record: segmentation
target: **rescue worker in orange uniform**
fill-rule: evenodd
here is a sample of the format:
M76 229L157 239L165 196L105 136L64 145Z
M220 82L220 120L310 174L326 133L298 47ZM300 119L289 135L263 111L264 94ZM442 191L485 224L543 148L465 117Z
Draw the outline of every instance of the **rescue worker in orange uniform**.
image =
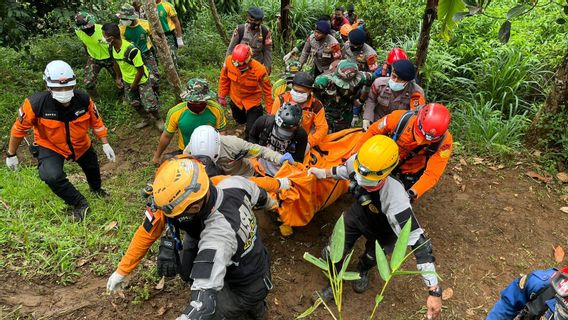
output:
M310 148L316 146L326 137L328 130L328 124L325 116L325 112L322 102L312 94L313 90L314 78L309 74L302 71L298 71L293 78L292 86L292 90L284 93L276 98L272 107L272 114L276 115L281 105L285 103L299 104L302 108L302 126L308 134L308 143Z
M218 91L218 102L225 107L227 107L227 96L231 97L230 107L235 121L240 124L246 124L245 133L245 139L248 140L250 129L254 123L264 112L262 106L262 96L264 95L267 111L270 113L273 102L272 93L272 86L265 66L252 58L252 50L247 44L237 44L233 50L232 54L226 57L220 76Z
M361 140L360 144L377 134L389 136L395 140L400 149L400 161L397 167L392 173L400 179L412 200L418 199L427 191L434 187L444 172L452 151L453 138L448 130L450 122L450 112L444 105L437 103L430 103L413 111L397 110L379 120L371 125Z
M85 174L92 193L100 197L108 197L106 191L101 188L101 176L97 157L88 134L90 128L103 144L102 149L110 161L115 161L115 154L107 139L107 130L93 102L85 91L74 90L76 83L76 77L71 67L65 62L60 60L50 61L46 67L43 78L48 90L43 92L37 93L25 99L19 110L19 115L12 128L7 154L6 163L10 169L17 170L18 160L16 152L21 142L27 134L28 130L33 128L35 142L30 148L34 157L38 159L38 169L40 178L49 186L52 191L69 205L73 207L73 220L78 221L83 220L89 208L87 200L69 181L63 169L65 159L77 162Z

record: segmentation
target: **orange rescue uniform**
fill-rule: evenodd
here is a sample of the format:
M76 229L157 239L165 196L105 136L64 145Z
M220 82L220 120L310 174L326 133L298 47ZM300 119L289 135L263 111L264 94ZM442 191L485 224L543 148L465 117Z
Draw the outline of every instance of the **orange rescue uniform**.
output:
M306 102L301 104L303 112L302 117L302 126L308 134L308 142L311 147L317 146L326 136L328 132L328 124L325 115L325 111L321 101L311 94L309 98ZM291 92L286 92L282 95L275 98L272 108L272 114L276 115L283 102L292 102Z
M238 108L248 110L256 106L260 106L262 101L262 95L264 94L266 109L269 114L273 103L272 92L272 86L266 68L261 63L254 59L251 60L248 71L242 72L232 63L232 55L228 55L226 59L220 75L218 90L218 94L221 98L229 95L232 101Z
M22 138L26 136L28 130L34 128L34 140L36 144L56 152L64 157L68 160L73 154L71 147L74 152L74 160L78 159L91 147L91 140L88 134L89 128L93 127L93 133L99 138L103 138L107 136L107 130L103 123L102 119L95 106L90 98L87 112L70 121L67 129L65 122L55 119L50 119L45 116L37 115L36 112L42 112L40 105L33 108L28 97L26 98L20 108L18 118L14 124L11 131L11 135L16 138Z
M436 152L427 159L426 152L426 147L419 151L417 155L405 161L403 165L398 168L402 174L414 174L424 169L424 173L411 188L417 193L417 198L421 197L424 193L436 185L445 169L451 154L453 146L453 138L450 132L447 131L444 138ZM396 142L400 149L399 154L401 162L410 156L410 152L419 146L425 144L431 144L431 142L420 136L413 130L417 117L413 115L409 120L404 130L396 140ZM408 111L405 110L396 110L372 124L361 140L359 146L365 141L377 134L387 135L392 137L401 117Z

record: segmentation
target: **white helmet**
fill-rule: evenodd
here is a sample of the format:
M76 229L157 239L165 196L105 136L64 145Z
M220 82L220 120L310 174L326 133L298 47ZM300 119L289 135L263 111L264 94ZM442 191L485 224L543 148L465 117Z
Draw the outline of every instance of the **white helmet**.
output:
M191 136L190 141L184 152L196 156L204 155L209 157L215 162L217 161L220 155L221 143L220 135L218 131L211 126L207 125L203 125L196 128L193 132Z
M54 60L47 64L44 72L43 79L48 87L57 87L76 86L76 77L70 65L62 60Z

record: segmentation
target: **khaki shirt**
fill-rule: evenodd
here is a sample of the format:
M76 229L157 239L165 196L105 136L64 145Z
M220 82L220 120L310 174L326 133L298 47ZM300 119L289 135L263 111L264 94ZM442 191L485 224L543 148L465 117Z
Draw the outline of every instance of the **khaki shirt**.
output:
M237 175L247 177L253 176L255 172L254 168L248 158L262 158L278 164L282 156L281 154L266 147L248 142L235 136L225 135L221 135L221 148L219 158L216 163L218 167L222 170L222 174L229 175Z
M239 36L238 26L234 31L229 45L226 52L226 56L230 55L237 44L246 44L250 46L253 54L253 58L260 62L268 69L270 69L272 64L272 46L273 42L271 33L269 29L264 40L262 30L262 29L267 27L262 25L257 29L252 29L247 22L244 26L244 30L242 40Z
M343 59L351 59L357 62L358 67L359 71L374 72L378 67L378 56L376 52L372 47L365 43L360 51L356 52L353 52L350 47L350 42L348 41L343 45L342 52Z
M388 85L389 77L381 77L374 80L368 97L365 103L364 110L363 119L373 122L389 114L395 110L406 110L415 109L418 105L411 106L414 103L419 104L423 104L425 99L423 89L413 80L408 83L402 91L396 92L392 91Z
M308 38L304 46L300 59L300 63L303 65L308 59L310 55L314 57L314 64L317 69L321 72L328 70L332 62L337 59L341 58L341 53L340 46L338 42L332 35L328 35L321 41L317 41L314 34L311 34Z

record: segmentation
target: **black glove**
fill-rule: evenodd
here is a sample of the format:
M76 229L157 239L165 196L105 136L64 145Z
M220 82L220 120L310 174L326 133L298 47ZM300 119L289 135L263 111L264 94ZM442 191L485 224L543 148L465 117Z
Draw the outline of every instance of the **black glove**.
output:
M205 290L192 290L192 300L190 304L183 313L188 319L193 320L207 320L212 319L215 313L217 296L217 291L210 289Z
M172 237L167 235L162 237L160 242L159 251L157 258L157 272L159 276L172 277L176 276L178 272L178 264L179 258L178 253L176 247L175 239Z

